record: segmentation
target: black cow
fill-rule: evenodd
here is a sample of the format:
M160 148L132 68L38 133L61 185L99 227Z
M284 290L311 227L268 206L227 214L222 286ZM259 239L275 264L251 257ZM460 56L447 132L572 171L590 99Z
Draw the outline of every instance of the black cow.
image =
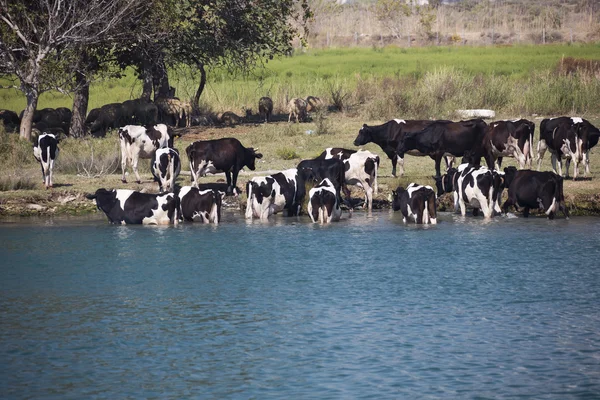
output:
M159 190L161 194L164 191L173 191L175 187L175 180L180 175L181 165L179 153L175 148L168 147L166 148L160 148L153 153L151 164L151 170L155 180L159 185Z
M262 158L262 154L258 153L252 148L245 148L236 138L225 138L205 141L197 141L191 144L185 149L190 163L190 168L192 179L194 186L198 187L198 177L204 176L208 173L215 174L215 173L224 172L229 186L228 193L232 193L234 187L236 187L239 171L246 166L251 170L255 170L255 160Z
M177 225L178 219L179 198L175 194L171 193L163 195L155 194L143 193L131 190L108 190L101 188L96 191L95 194L89 194L85 196L91 200L96 200L97 207L105 213L110 223L117 224L141 224L160 225L173 223Z
M203 190L192 186L183 186L178 194L181 218L187 221L199 221L203 223L209 223L218 224L221 219L222 198L225 193L212 189L207 189Z
M406 189L399 186L396 191L392 191L393 200L392 201L392 209L395 211L401 210L405 224L408 218L413 218L416 224L437 224L436 205L436 198L434 190L429 186L423 186L415 183L410 183Z
M484 155L489 169L499 169L502 163L503 157L507 156L514 157L517 161L520 168L531 167L533 152L533 139L535 124L525 119L511 121L496 121L489 124L486 130L483 142Z
M279 172L269 176L261 177L254 177L246 184L247 204L245 216L248 219L255 217L265 221L271 215L287 209L287 216L295 216L299 215L305 195L305 185L296 168Z
M33 147L34 156L41 166L44 185L46 189L53 187L52 176L54 163L58 155L59 151L58 145L59 141L54 134L44 133L38 137L36 144Z
M343 190L346 199L350 199L350 192L346 185L345 174L345 168L344 163L339 159L336 158L332 159L320 159L304 160L299 163L297 167L300 178L305 182L321 183L324 179L328 178L338 194ZM341 196L337 201L341 202Z
M361 146L371 142L379 145L392 162L392 175L396 177L396 167L399 160L400 172L401 177L404 173L404 156L398 157L397 148L400 142L407 133L418 132L435 122L430 120L409 120L393 119L381 125L371 126L364 124L359 131L358 135L354 141L354 146ZM411 151L406 153L415 156L422 156L426 155L416 151ZM448 168L451 164L451 161L448 157L446 160Z
M405 153L411 150L417 150L422 153L431 156L435 161L436 177L440 177L440 165L442 157L447 153L456 156L464 156L466 152L472 158L468 161L478 165L483 153L482 144L487 124L482 119L475 119L473 120L456 122L440 121L436 121L431 124L420 132L414 132L405 134L399 144L397 149L398 157L403 157Z
M597 144L600 137L600 131L588 121L584 119L576 117L557 117L559 118L545 119L540 123L540 139L538 143L537 151L538 171L540 170L543 157L547 149L552 153L552 168L556 174L556 163L558 162L559 169L557 174L562 175L562 158L567 158L566 174L568 178L568 170L571 159L574 163L574 180L578 175L578 165L582 160L585 166L584 177L588 176L590 172L589 167L589 151Z
M511 170L505 167L506 181L508 185L508 198L502 207L503 212L507 213L509 207L513 206L518 213L518 207L523 207L523 216L528 217L531 208L539 208L547 215L549 219L553 219L558 211L562 211L566 218L569 218L569 213L564 200L563 187L563 178L553 172L547 171L543 172L528 170Z

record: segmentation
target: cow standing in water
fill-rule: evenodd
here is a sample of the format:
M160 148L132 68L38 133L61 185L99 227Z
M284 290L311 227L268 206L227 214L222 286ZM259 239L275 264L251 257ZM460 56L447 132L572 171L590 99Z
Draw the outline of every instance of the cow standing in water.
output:
M406 223L408 218L412 218L416 224L437 224L436 208L436 198L434 190L429 186L424 186L414 183L410 183L406 189L402 187L398 187L396 191L392 191L393 200L392 201L392 209L395 211L401 210L403 217L403 222Z
M312 188L309 192L308 213L313 223L317 222L324 224L340 220L342 212L338 199L339 199L339 192L330 180L326 178L319 183L316 187Z
M177 196L172 193L162 195L137 192L138 191L120 189L116 190L108 190L101 188L94 193L86 196L88 199L95 200L97 207L105 213L110 223L117 224L142 224L153 225L178 224L178 210L179 206Z

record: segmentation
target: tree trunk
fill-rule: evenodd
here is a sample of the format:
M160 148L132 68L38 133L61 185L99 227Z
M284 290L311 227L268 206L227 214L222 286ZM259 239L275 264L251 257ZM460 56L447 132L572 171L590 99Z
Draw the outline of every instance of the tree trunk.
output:
M75 75L76 83L76 88L74 94L72 112L72 116L69 133L72 137L80 138L86 135L85 121L87 112L89 96L89 81L83 73L77 71Z
M195 95L193 107L197 109L199 108L199 100L202 93L205 87L206 81L206 72L203 63L198 63L198 67L200 70L201 76L200 83Z
M166 66L164 62L164 57L161 53L155 61L153 65L152 72L153 81L154 89L154 100L156 101L157 98L168 98L170 89L167 71Z
M150 101L153 90L153 78L152 69L150 63L144 60L142 67L142 72L143 88L142 93L140 97L143 101Z
M37 106L39 95L38 91L36 89L28 87L26 93L27 104L24 111L20 126L20 137L29 141L31 141L31 137L32 123L35 111Z

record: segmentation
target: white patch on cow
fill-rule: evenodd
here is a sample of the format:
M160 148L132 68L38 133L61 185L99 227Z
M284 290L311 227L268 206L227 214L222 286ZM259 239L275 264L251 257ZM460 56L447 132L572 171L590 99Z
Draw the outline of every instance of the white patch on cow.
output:
M583 119L579 117L571 117L571 120L573 124L582 123L583 121Z
M545 214L548 215L552 212L557 213L558 211L558 205L555 197L553 197L552 202L548 209L548 210L545 211ZM541 203L541 199L538 199L538 200L540 204L540 208L543 208L542 201Z
M406 122L405 120L399 119L394 119L394 121L398 124L405 124Z
M118 189L120 190L116 190L116 197L119 202L120 206L122 210L125 210L125 204L126 200L135 192L133 190L123 189Z
M192 188L191 186L185 186L181 188L178 195L180 199L182 199L189 193Z

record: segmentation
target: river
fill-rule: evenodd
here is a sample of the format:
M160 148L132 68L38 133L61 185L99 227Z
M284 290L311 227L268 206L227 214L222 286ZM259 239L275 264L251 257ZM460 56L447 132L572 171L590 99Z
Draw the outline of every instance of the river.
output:
M600 218L580 217L550 221L544 218L497 218L491 221L442 213L438 226L403 225L399 212L360 213L329 226L312 225L306 217L288 219L277 215L269 223L246 222L240 214L226 211L222 225L184 224L166 227L109 225L103 215L81 218L4 220L0 225L0 397L4 399L94 399L146 398L367 399L508 398L563 399L600 398Z

